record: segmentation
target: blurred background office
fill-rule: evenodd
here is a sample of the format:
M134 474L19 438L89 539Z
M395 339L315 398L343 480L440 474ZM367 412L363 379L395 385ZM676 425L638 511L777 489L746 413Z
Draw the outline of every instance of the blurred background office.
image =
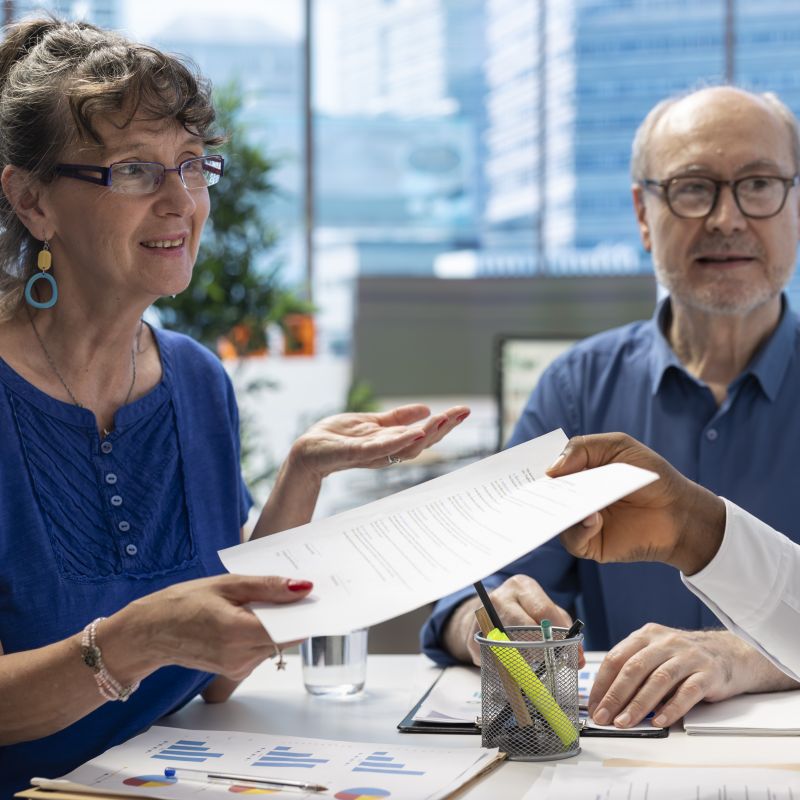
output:
M541 368L556 354L583 336L651 314L657 296L650 259L641 247L630 200L629 158L632 135L647 111L661 98L705 83L732 82L757 91L775 91L800 114L800 13L790 0L376 0L4 0L5 23L41 10L98 23L192 58L215 84L235 133L230 154L245 168L229 175L231 199L222 203L227 219L213 219L192 287L174 302L166 301L153 314L164 325L187 328L228 360L243 411L246 472L263 500L272 469L301 428L326 413L423 398L438 410L454 401L471 403L474 416L422 463L332 480L319 506L323 515L355 505L496 450ZM374 650L416 649L416 620L372 640ZM800 305L800 284L793 280L789 302Z

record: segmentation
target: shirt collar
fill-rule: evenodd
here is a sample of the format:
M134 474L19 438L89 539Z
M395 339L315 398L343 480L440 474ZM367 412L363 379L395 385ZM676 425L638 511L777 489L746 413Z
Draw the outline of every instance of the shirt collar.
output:
M781 314L778 325L773 333L734 383L738 382L747 375L753 375L770 401L774 401L783 380L795 347L795 339L798 319L788 306L785 294L781 298ZM673 351L665 334L671 315L670 300L668 296L657 305L652 321L654 332L654 345L651 360L651 384L653 396L659 391L665 374L671 368L676 368L688 375L684 366Z
M763 391L772 402L776 398L795 348L796 331L798 323L797 317L789 307L786 295L781 296L781 316L777 327L765 344L756 354L744 372L755 376L759 382Z
M653 345L651 357L651 391L653 395L657 394L667 371L672 367L685 372L684 367L672 349L665 332L671 316L670 298L666 297L657 304L651 323L653 330Z

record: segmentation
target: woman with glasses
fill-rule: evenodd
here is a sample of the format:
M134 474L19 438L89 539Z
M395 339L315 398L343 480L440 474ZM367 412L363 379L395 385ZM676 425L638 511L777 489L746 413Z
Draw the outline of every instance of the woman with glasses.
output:
M252 502L240 474L237 406L230 382L215 356L185 336L150 328L140 318L157 297L182 292L189 283L211 200L209 188L224 178L224 157L206 152L218 143L208 86L180 60L84 23L30 21L8 29L0 48L0 160L2 167L0 254L0 429L4 435L0 471L0 797L24 787L32 775L56 776L133 735L201 692L210 701L225 699L240 679L279 650L245 604L256 601L283 603L304 598L313 589L309 581L225 575L216 551L236 543ZM253 535L262 536L309 521L323 477L346 467L379 467L412 457L450 431L469 412L462 406L431 418L425 406L412 405L379 415L338 415L316 424L293 445Z

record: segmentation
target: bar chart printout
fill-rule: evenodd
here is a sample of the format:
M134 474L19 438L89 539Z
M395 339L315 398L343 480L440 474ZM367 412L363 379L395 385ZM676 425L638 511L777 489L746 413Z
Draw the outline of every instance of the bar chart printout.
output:
M501 759L497 749L471 748L439 748L355 742L241 732L179 729L153 725L149 730L104 753L59 779L36 778L31 782L38 787L69 793L90 791L96 795L146 795L151 800L221 800L240 794L311 796L308 792L270 786L247 785L247 781L287 780L314 783L327 787L326 796L338 800L381 800L385 798L427 798L433 800L443 798ZM214 781L211 775L226 773L244 780ZM176 774L165 774L173 767Z
M353 769L354 772L365 772L382 774L405 775L413 775L417 776L424 775L426 771L414 770L408 768L406 764L397 761L385 751L375 751L360 762L358 766Z
M209 760L221 758L224 754L219 752L212 752L212 748L207 746L208 741L202 741L181 739L167 746L150 758L174 762L204 763Z
M325 764L329 763L329 759L319 758L313 758L314 753L294 751L291 747L279 745L274 747L252 764L255 767L284 768L292 768L311 769L321 764Z

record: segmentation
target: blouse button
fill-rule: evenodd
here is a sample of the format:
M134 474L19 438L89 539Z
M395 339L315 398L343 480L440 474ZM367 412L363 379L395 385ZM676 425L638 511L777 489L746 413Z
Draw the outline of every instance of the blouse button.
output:
M126 553L130 556L134 556L138 553L138 548L133 544L128 544L125 548Z
M706 438L710 441L715 441L718 437L718 432L715 428L710 428L706 433Z
M124 499L119 495L113 495L110 499L112 506L118 507L122 505Z
M130 523L127 521L123 520L118 523L118 527L120 531L125 532L129 531L130 529Z
M102 453L107 454L111 453L113 449L113 444L107 441L103 441L100 446Z
M105 475L105 480L107 484L112 485L116 484L117 480L117 477L115 473L109 473Z

